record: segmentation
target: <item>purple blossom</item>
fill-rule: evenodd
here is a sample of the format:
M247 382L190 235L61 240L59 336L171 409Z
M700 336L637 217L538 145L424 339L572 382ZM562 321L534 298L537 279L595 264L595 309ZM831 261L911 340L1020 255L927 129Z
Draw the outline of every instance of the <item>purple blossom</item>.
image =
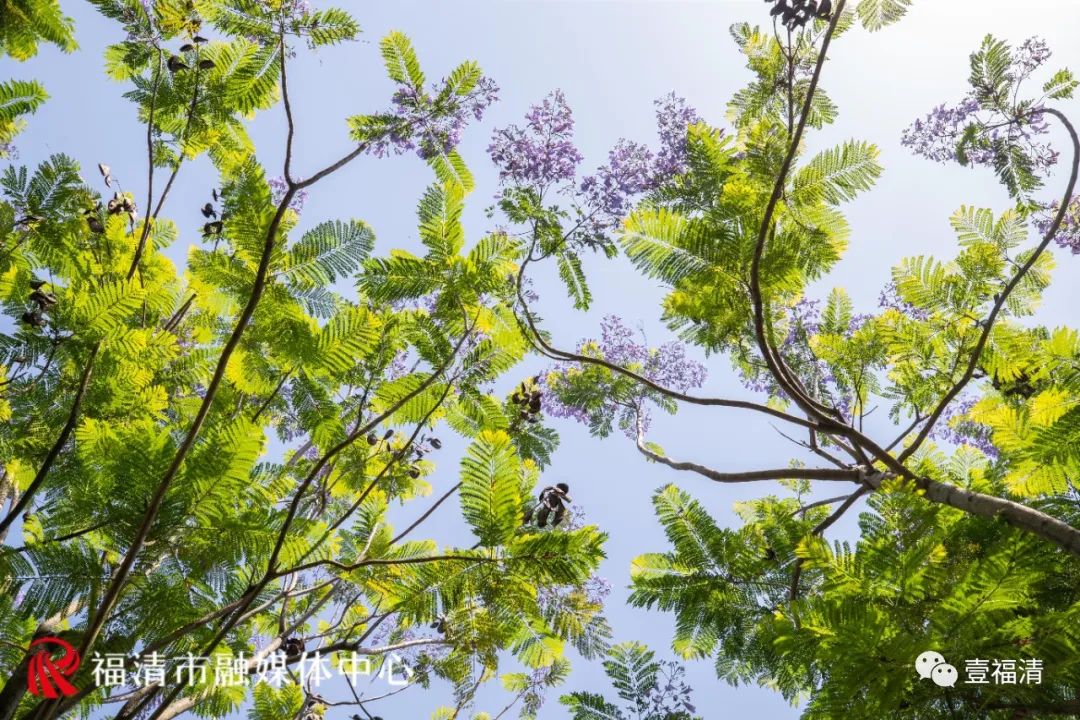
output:
M1071 200L1056 234L1054 240L1060 247L1070 250L1074 254L1080 254L1080 195L1075 195ZM1060 207L1060 201L1045 206L1034 218L1034 226L1039 233L1044 236L1050 231L1054 219Z
M655 163L653 153L643 145L621 138L609 153L607 163L599 168L596 173L583 179L579 188L585 204L590 210L597 233L615 225L630 212L634 198L657 187L657 175L654 168Z
M499 88L491 78L481 77L468 92L462 93L451 87L445 78L425 91L403 85L392 95L392 109L382 117L386 124L384 131L369 141L368 153L381 157L415 150L421 158L426 159L451 152L460 142L462 133L470 119L481 120L488 107L498 99Z
M928 320L930 315L928 311L918 308L900 297L899 290L895 282L890 282L884 288L879 295L879 307L883 309L893 309L909 317L914 320L923 321Z
M1046 42L1037 36L1033 36L1020 45L1014 57L1014 78L1019 79L1026 78L1048 61L1052 54Z
M408 374L409 368L409 356L407 351L403 350L397 352L388 365L385 374L386 381L392 381L400 378Z
M268 184L270 188L273 201L276 204L280 203L285 196L288 190L288 185L283 175L268 179ZM298 214L302 212L304 204L308 196L308 192L301 189L294 194L289 204L289 208Z
M660 146L658 151L653 151L643 144L625 139L618 140L608 155L607 161L592 174L577 181L577 171L583 156L573 143L574 117L562 91L556 90L546 97L541 104L532 106L526 117L525 128L513 125L495 132L487 151L499 171L500 183L505 186L531 189L542 195L552 188L571 198L579 221L571 236L586 242L601 237L618 225L641 196L666 184L687 169L687 126L700 121L698 113L672 92L654 101Z
M787 309L787 332L778 349L788 364L792 366L814 396L835 408L844 417L851 418L855 392L839 379L826 362L817 357L810 345L810 338L822 332L820 301L803 298ZM741 383L749 390L766 393L778 397L787 397L763 362L749 366L744 365L739 368ZM855 314L849 319L845 334L848 339L875 316L864 314Z
M572 113L561 90L555 90L538 105L533 105L526 116L526 128L512 125L493 134L492 141L487 150L492 161L499 170L500 184L527 185L543 188L573 179L583 156L573 144L574 123Z
M686 100L672 92L654 101L661 147L657 154L655 172L662 178L672 177L686 172L688 143L687 138L687 128L702 121L696 110L688 105Z
M968 127L973 126L979 130L979 146L968 143L965 148L968 164L975 166L993 166L1001 145L1022 147L1032 162L1034 172L1044 174L1058 162L1059 154L1048 143L1039 139L1049 133L1049 127L1038 108L1030 108L1024 122L1020 122L1001 108L984 107L974 94L968 94L957 106L939 105L922 119L918 119L903 132L901 142L916 154L937 162L946 163L958 161L958 147ZM1012 56L1008 74L1015 85L1026 79L1050 57L1050 52L1044 40L1034 37L1024 42Z
M901 145L909 148L916 154L936 162L947 163L956 161L956 148L966 128L972 122L980 108L978 101L973 97L968 96L959 105L952 107L942 104L935 108L922 120L917 120L902 133ZM992 161L992 153L982 150L969 152L970 161L974 164L985 164Z
M674 661L660 661L656 683L648 689L645 701L651 717L674 718L696 713L696 708L692 701L693 688L685 681L686 670L684 666Z
M1000 453L991 441L992 432L990 427L974 422L968 418L978 400L975 396L956 400L947 408L931 432L930 437L958 446L969 446L979 450L992 460L996 460Z
M687 357L685 345L673 341L665 343L657 348L652 348L638 339L636 333L624 324L618 316L608 315L601 322L601 341L584 341L578 344L578 353L603 358L609 362L632 370L658 385L683 393L703 385L708 374L704 365ZM608 392L598 407L582 407L563 399L563 393L573 374L583 369L577 364L557 366L543 376L543 382L551 392L545 393L545 412L554 417L569 418L585 424L603 423L604 419L615 418L626 435L632 439L637 437L637 425L640 420L643 432L649 428L648 390L635 384L632 394Z

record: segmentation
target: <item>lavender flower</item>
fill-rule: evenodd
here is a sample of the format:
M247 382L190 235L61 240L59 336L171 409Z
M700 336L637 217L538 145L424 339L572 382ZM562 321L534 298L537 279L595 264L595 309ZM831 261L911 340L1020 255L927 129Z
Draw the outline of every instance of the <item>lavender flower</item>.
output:
M696 110L688 105L686 100L672 92L654 101L661 147L656 156L655 172L659 179L674 177L687 171L687 128L702 121Z
M498 169L501 183L535 186L541 189L573 179L583 156L573 144L573 116L561 89L550 93L539 105L533 105L526 116L526 127L510 126L494 133L488 149L489 156Z
M274 204L279 204L285 196L288 190L288 184L283 176L279 176L268 179L268 183L271 193ZM293 195L288 207L298 214L302 212L304 204L308 196L307 190L299 190Z
M1020 119L1020 111L1007 110L1001 107L984 107L972 92L956 106L941 104L922 119L918 119L902 133L902 143L916 154L937 162L947 163L959 160L958 148L968 127L975 127L978 131L978 143L965 143L966 162L973 166L993 166L999 155L1008 151L1000 148L1021 147L1030 160L1034 172L1044 174L1057 163L1060 154L1040 138L1048 134L1049 128L1038 107L1027 108ZM1034 37L1024 42L1012 55L1008 75L1015 86L1025 80L1051 56L1044 40Z
M511 188L527 188L542 196L551 189L569 197L578 221L570 238L583 243L595 243L620 223L641 196L662 186L687 169L687 126L700 121L698 113L673 92L655 101L660 149L655 152L642 144L625 139L618 140L608 155L607 161L592 174L577 181L577 171L583 157L573 142L574 119L563 93L556 89L540 103L531 107L524 127L513 125L495 132L488 148L489 155L499 171L500 183Z
M918 308L900 297L899 290L895 282L889 282L879 295L879 307L883 309L893 309L909 317L914 320L925 321L929 319L930 313L923 309Z
M969 446L979 450L992 460L996 460L1000 454L991 441L991 428L972 421L969 416L973 407L979 400L975 397L966 397L954 401L945 411L931 432L930 437L958 446Z
M488 107L498 99L498 87L491 78L481 77L468 92L461 94L451 88L446 78L425 91L403 85L392 95L392 109L378 117L383 130L368 142L368 152L378 157L414 151L422 158L427 159L453 151L460 142L462 133L470 118L481 121Z
M965 129L973 120L980 107L976 99L969 96L958 105L953 107L942 104L935 108L922 120L917 120L902 133L901 145L909 148L916 154L936 162L947 163L956 161L956 149ZM992 161L992 154L988 151L969 152L971 164L986 164Z
M854 391L850 384L835 375L829 364L819 358L811 348L810 338L822 332L820 301L803 298L788 308L786 322L787 332L778 349L788 365L794 369L810 392L817 398L839 411L843 417L851 418L855 400ZM765 365L759 361L752 363L744 363L739 367L740 379L745 387L755 392L761 392L782 398L787 397ZM869 314L853 314L843 334L849 339L875 317Z
M1020 45L1014 57L1013 79L1023 79L1029 76L1036 70L1048 61L1052 54L1047 44L1043 39L1033 36Z
M636 439L638 421L646 432L650 422L648 406L651 394L635 382L616 375L612 387L598 387L591 377L588 381L591 396L584 402L575 393L574 382L584 368L577 364L559 366L548 371L542 379L550 392L545 394L545 412L554 417L569 418L594 427L603 427L614 418L628 438ZM684 393L703 385L707 375L706 368L700 363L687 357L685 346L676 342L668 342L654 349L637 339L636 334L616 316L608 315L601 322L601 341L584 341L578 345L578 353L605 359L609 362L630 369L657 384Z
M1080 195L1075 195L1067 207L1062 223L1059 227L1054 240L1060 247L1070 250L1074 254L1080 254ZM1034 218L1034 226L1039 233L1044 236L1050 231L1054 219L1060 207L1060 201L1045 206Z
M645 146L621 138L609 153L608 162L597 170L596 174L583 179L579 189L586 205L591 211L596 234L607 228L616 225L631 209L633 199L657 186L654 156Z

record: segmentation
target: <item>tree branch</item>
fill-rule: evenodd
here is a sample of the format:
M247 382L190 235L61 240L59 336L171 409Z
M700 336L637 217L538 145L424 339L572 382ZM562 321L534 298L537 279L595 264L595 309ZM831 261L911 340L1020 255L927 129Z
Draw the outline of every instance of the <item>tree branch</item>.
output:
M999 294L989 314L982 324L982 331L963 374L941 400L912 444L899 455L901 463L916 452L932 431L948 406L972 379L995 323L1009 297L1036 263L1058 232L1064 220L1076 189L1080 167L1080 139L1074 126L1062 112L1052 108L1042 108L1032 113L1049 114L1057 118L1066 128L1073 145L1073 158L1070 176L1063 199L1052 223L1039 245Z

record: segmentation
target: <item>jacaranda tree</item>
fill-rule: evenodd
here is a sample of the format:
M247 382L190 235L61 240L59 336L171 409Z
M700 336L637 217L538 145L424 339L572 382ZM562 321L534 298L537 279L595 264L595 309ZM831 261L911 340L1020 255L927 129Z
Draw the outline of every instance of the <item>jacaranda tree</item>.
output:
M341 159L317 169L295 155L288 69L294 54L352 40L360 27L348 13L287 0L94 1L98 11L122 25L127 37L106 50L107 73L123 84L144 131L146 166L81 168L71 157L56 154L35 168L8 166L0 178L0 289L8 328L0 338L0 539L1 719L74 717L105 705L116 718L222 717L249 699L252 718L320 717L332 703L369 714L370 695L322 696L293 672L315 650L335 667L404 658L419 685L441 677L455 687L455 705L437 712L453 718L509 658L530 672L504 675L529 715L542 702L541 690L565 678L567 643L590 658L609 637L591 575L602 557L603 533L581 523L542 530L522 522L556 438L491 389L528 351L512 310L519 244L502 233L466 242L460 218L473 179L455 147L469 120L481 118L498 89L471 60L449 69L440 83L428 83L408 38L393 32L380 42L387 73L398 88L385 111L355 115L342 124ZM433 182L415 208L425 255L378 253L373 229L359 219L325 219L298 230L304 197L348 163L412 151L433 169ZM206 221L181 270L162 251L181 238L168 210L186 167L205 155L221 178L200 209ZM84 659L66 694L28 693L32 642L45 636L68 642ZM5 50L28 55L36 35L56 41L51 2L26 2L26 17L3 13ZM262 166L246 130L251 117L278 104L285 112L284 166L271 173ZM455 495L476 542L461 549L422 535L426 520ZM458 478L426 501L442 443L435 426L445 426L467 439L467 451L445 469ZM147 674L161 657L168 677L183 656L206 658L211 672L178 683ZM112 656L133 681L110 683L93 669ZM386 514L396 503L415 507L416 522L395 529ZM274 656L280 683L254 683ZM221 668L239 682L222 683Z
M900 21L911 0L771 0L761 17L731 30L753 78L731 101L727 125L712 125L675 93L657 99L658 145L619 139L600 168L583 176L568 100L557 90L492 138L488 154L499 174L498 230L467 240L460 218L474 180L456 147L470 120L481 119L499 90L471 61L429 83L406 36L392 32L379 44L395 92L385 109L345 119L340 159L319 169L297 155L289 83L293 56L356 38L360 25L346 12L289 0L91 0L127 34L105 54L108 76L123 84L145 134L146 166L81 168L65 155L0 175L0 288L6 320L0 340L0 671L0 720L109 713L118 718L220 717L246 704L252 718L320 718L338 709L371 720L376 700L347 685L333 698L303 680L303 658L317 650L346 675L360 657L384 665L404 656L418 686L443 678L455 693L433 718L535 716L570 671L566 648L603 661L618 696L574 691L560 700L576 719L688 720L698 715L680 669L635 642L610 646L598 568L606 535L577 514L553 529L528 522L541 473L558 441L544 416L574 418L600 437L620 430L644 460L725 484L777 480L789 491L739 505L740 527L722 528L684 486L665 486L654 501L672 548L638 557L631 569L633 603L675 614L674 650L685 659L712 658L720 679L775 688L812 718L1052 717L1080 713L1080 493L1080 333L1041 327L1032 316L1051 277L1051 245L1080 250L1079 139L1063 108L1078 84L1067 70L1046 72L1049 50L1036 38L1015 46L991 37L972 55L969 94L912 124L902 142L923 157L994 172L1013 199L1010 208L958 208L955 257L900 259L875 311L861 314L843 290L813 297L852 239L841 208L872 188L882 169L870 141L855 139L808 157L805 138L840 118L822 87L831 43ZM576 308L589 308L594 292L582 256L626 256L644 277L669 287L660 314L681 340L652 347L617 317L605 318L599 338L561 349L544 329L528 271L553 262ZM424 255L378 249L373 229L359 219L301 219L305 199L344 165L412 152L434 177L415 208ZM768 417L797 447L797 458L747 473L669 455L651 434L650 413L687 404ZM23 0L0 18L4 52L24 58L40 39L71 48L70 27L52 0ZM206 221L179 268L162 251L181 240L170 200L194 158L208 158L220 180L198 209ZM915 658L930 649L951 660L1015 661L1026 681L938 685L917 675ZM27 692L43 661L31 644L46 637L69 642L85 661L61 698ZM253 116L276 107L286 116L282 168L265 169L246 131ZM700 396L707 372L686 346L727 357L747 388L747 399ZM475 539L466 548L421 538L425 522L452 497ZM45 97L41 89L0 86L0 143ZM149 658L163 657L170 676L183 655L202 657L213 671L184 683L148 679ZM497 714L474 713L479 685L498 676L510 700ZM857 542L827 542L826 531L862 501ZM466 449L436 473L444 430L464 437ZM93 660L114 657L133 682L103 683ZM530 352L551 360L550 371L531 378L514 369ZM416 508L412 524L394 529L387 515L397 503ZM843 491L822 499L810 491L822 483ZM1060 153L1048 141L1055 131L1068 141ZM254 682L276 668L280 683ZM867 416L888 406L890 423Z
M1078 83L1069 71L1045 72L1050 50L1036 37L1016 47L989 36L971 58L970 91L956 106L943 105L907 130L902 142L927 159L990 169L1015 201L1003 210L961 206L952 218L958 249L952 259L901 258L875 312L859 313L841 288L814 300L807 287L823 281L851 238L841 207L872 187L881 170L873 144L855 139L806 158L805 137L839 118L822 87L830 45L859 24L873 32L902 18L909 1L865 0L856 4L781 0L769 6L772 28L740 23L731 32L754 77L730 102L730 126L712 127L673 96L657 101L661 149L622 140L598 174L579 179L570 112L557 94L532 110L527 128L510 128L491 148L505 184L502 207L529 250L518 272L518 318L537 351L555 361L545 380L551 414L575 418L600 437L621 429L646 460L722 483L781 480L791 495L763 497L738 507L742 527L722 529L687 491L673 484L657 491L654 504L673 549L639 556L632 569L634 604L675 613L674 649L686 658L714 658L718 675L732 684L751 682L776 689L814 718L1050 717L1080 713L1080 496L1074 483L1080 462L1080 335L1070 328L1041 328L1030 319L1051 277L1051 245L1079 249L1080 201L1075 195L1080 141L1060 102L1070 100ZM756 400L694 395L705 373L678 342L651 348L616 316L605 320L600 338L571 349L557 347L543 329L528 290L528 266L555 261L576 305L587 308L592 296L577 256L589 250L625 254L643 275L669 286L661 311L668 327L707 353L725 354ZM799 448L796 460L743 473L671 456L648 434L650 407L672 412L685 403L764 415ZM916 657L932 649L961 667L971 658L975 681L944 688L915 674ZM825 531L864 498L857 543L826 542ZM1046 179L1063 158L1062 187L1042 196ZM844 489L835 498L807 499L818 482ZM1061 154L1047 142L1055 123L1068 143ZM995 673L1012 666L1011 678L990 682L990 659ZM893 422L865 422L882 405ZM620 717L599 708L584 718Z

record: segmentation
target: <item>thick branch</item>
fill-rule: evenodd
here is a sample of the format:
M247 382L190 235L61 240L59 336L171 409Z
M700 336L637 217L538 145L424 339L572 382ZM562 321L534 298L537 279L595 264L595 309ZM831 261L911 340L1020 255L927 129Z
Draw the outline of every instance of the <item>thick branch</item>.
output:
M783 359L773 346L766 332L764 308L764 299L762 294L760 272L767 237L772 229L775 211L782 196L812 110L812 105L831 41L844 10L845 0L839 0L834 10L819 53L796 128L789 141L789 147L776 180L760 226L751 267L750 292L752 302L755 335L762 355L774 377L788 395L810 416L828 420L834 412L819 403L804 392L794 375L789 371Z
M705 466L690 462L675 461L651 450L645 445L642 433L639 431L636 444L641 453L652 460L677 470L694 472L717 482L726 483L739 483L788 479L859 482L861 477L860 471L853 469L825 468L786 468L728 473L719 472Z
M27 507L43 483L45 478L62 451L75 427L90 379L97 354L101 344L95 344L86 363L65 424L27 489L11 508L7 516L0 520L0 537L4 536L8 528Z

